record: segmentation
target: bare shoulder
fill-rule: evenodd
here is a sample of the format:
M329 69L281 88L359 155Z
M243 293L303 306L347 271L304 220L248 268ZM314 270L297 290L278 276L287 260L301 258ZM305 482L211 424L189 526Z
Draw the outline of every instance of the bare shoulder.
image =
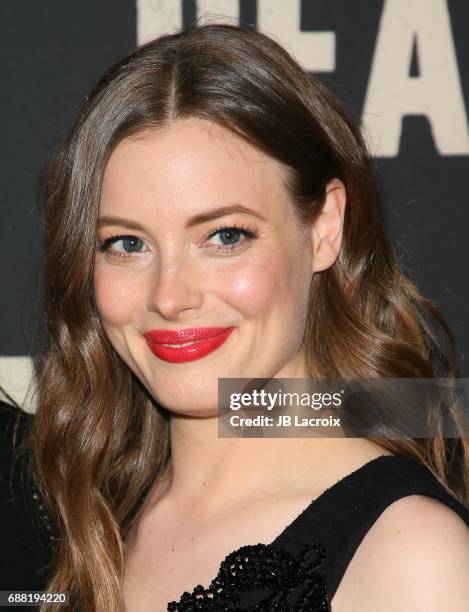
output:
M466 612L469 595L469 530L465 522L450 508L436 499L422 495L411 495L400 499L388 506L366 535L351 561L332 603L332 612L390 612L399 609L417 612L439 612L446 609L455 612Z

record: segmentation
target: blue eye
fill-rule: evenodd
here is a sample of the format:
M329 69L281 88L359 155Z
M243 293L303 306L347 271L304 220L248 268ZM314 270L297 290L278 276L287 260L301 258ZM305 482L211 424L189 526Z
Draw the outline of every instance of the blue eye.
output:
M143 241L135 236L129 235L120 235L118 236L111 237L102 242L99 248L101 252L109 252L112 254L123 257L131 256L134 253L140 253L144 245Z
M219 242L211 247L217 251L228 252L232 252L243 246L244 244L257 237L257 232L241 226L223 226L211 231L205 240L208 240L217 237ZM98 248L102 253L106 253L110 256L127 258L146 252L144 241L136 236L130 235L117 235L108 238L101 243Z
M232 251L238 248L243 244L256 237L257 234L249 229L237 226L224 226L212 231L207 237L208 241L215 236L219 236L220 243L215 245L216 250L228 251ZM246 239L240 242L240 237L244 235Z

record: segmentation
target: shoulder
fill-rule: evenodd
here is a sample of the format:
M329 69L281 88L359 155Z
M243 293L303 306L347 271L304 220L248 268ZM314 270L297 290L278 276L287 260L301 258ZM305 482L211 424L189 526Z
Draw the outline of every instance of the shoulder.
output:
M389 505L366 535L356 552L344 577L342 594L338 592L337 604L334 612L341 610L367 612L378 610L385 612L400 609L411 609L415 612L438 612L444 609L450 609L454 612L464 612L469 598L469 529L463 519L444 503L426 495L409 495L398 500ZM343 599L346 592L347 602Z

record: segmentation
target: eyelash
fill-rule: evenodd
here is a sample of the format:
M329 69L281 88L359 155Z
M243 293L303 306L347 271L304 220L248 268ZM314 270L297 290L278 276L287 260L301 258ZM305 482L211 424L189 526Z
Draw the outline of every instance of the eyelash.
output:
M234 230L239 232L245 236L248 241L257 238L258 234L255 230L247 228L240 224L241 225L227 225L221 226L215 229L210 231L208 235L205 238L206 241L212 238L217 234L226 231ZM231 252L236 250L242 246L244 241L243 242L239 242L232 245L216 245L216 250L227 251Z
M224 225L212 230L205 236L204 240L209 240L219 233L232 230L238 231L245 236L248 241L256 238L258 234L255 230L247 228L241 224L239 225ZM118 235L112 236L101 242L97 248L102 252L109 252L109 247L115 242L122 239L128 238L140 240L137 236L126 234L120 234ZM215 248L218 251L231 252L235 251L242 246L243 242L238 242L232 245L216 245ZM116 253L112 253L112 256L127 258L132 257L132 253L125 255Z

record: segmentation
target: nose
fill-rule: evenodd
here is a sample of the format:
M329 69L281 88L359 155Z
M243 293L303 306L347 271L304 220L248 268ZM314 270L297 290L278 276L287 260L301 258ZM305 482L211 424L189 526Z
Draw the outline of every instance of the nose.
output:
M160 260L158 269L154 277L154 281L148 296L148 311L157 312L164 320L176 320L183 314L187 316L187 311L193 310L197 311L202 304L203 294L199 276L194 266L181 260L164 262Z

